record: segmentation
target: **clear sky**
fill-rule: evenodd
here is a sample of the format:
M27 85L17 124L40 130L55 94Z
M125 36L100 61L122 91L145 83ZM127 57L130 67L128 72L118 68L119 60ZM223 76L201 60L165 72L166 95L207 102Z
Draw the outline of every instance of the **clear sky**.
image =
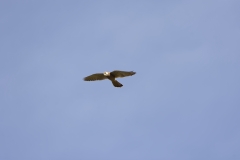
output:
M178 160L240 160L240 154L240 0L235 0L151 0L92 1L62 0L57 1L49 0L29 1L1 0L0 5L0 160ZM114 70L137 71L136 75L118 80L124 85L121 89L113 87L110 81L84 82L83 78L91 74Z

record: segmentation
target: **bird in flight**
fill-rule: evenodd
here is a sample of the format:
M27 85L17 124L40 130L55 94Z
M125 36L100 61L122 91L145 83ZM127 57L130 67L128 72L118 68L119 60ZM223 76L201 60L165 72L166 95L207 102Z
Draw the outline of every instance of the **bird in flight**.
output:
M108 79L112 82L113 86L118 87L122 87L123 85L115 79L118 78L122 78L127 76L131 76L135 74L136 74L136 72L130 71L122 71L116 70L111 72L97 73L93 74L88 76L84 78L84 81L92 81L101 80Z

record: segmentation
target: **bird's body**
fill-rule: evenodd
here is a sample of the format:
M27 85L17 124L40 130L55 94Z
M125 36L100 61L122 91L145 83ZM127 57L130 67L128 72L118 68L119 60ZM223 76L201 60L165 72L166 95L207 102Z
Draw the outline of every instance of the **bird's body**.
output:
M128 76L132 76L132 75L136 74L136 72L130 71L131 72L126 71L122 71L117 70L110 72L99 73L93 74L84 78L85 81L91 81L100 80L109 79L115 87L122 87L123 85L116 80L116 78L120 78Z

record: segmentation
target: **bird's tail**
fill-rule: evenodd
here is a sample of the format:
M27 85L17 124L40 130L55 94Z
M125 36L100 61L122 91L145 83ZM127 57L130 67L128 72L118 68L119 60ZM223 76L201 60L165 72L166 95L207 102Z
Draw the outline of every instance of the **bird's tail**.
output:
M122 87L123 85L116 80L113 80L112 83L115 87Z

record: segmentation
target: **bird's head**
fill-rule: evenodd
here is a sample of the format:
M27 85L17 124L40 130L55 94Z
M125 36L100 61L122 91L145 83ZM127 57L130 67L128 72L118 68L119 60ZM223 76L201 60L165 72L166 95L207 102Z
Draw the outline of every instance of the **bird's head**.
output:
M110 76L110 72L104 72L104 74L103 72L104 76Z

